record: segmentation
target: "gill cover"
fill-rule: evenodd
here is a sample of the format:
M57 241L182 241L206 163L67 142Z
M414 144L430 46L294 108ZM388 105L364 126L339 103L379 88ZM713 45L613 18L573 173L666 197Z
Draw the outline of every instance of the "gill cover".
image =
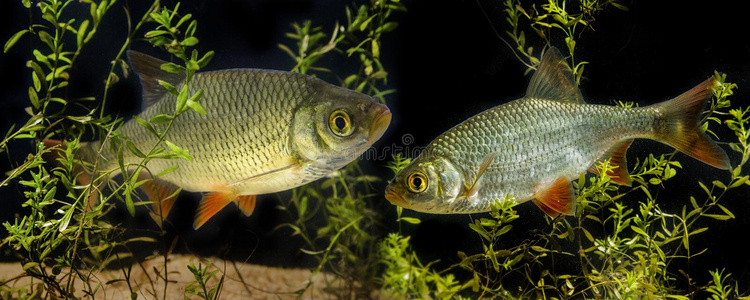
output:
M390 122L390 112L386 106L379 103L369 96L320 81L315 88L316 91L307 102L301 105L295 112L291 137L293 145L299 156L309 161L325 164L331 164L342 165L356 158L377 140L385 130Z
M449 160L442 158L437 158L433 160L426 159L421 155L401 171L386 189L386 199L394 204L417 211L429 213L451 213L450 209L461 192L464 180L461 174Z

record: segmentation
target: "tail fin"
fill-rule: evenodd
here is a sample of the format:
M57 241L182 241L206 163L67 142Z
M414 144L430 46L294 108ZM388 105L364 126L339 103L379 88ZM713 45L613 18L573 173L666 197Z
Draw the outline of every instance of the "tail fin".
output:
M45 155L45 160L61 166L67 164L69 157L74 157L67 151L76 151L75 158L72 163L72 173L80 185L88 185L92 183L93 179L93 174L85 165L90 163L95 159L96 154L91 143L81 143L71 147L63 141L50 139L42 140L46 148L53 148L49 155ZM87 204L87 209L92 209L98 199L99 189L95 184L90 192Z
M727 170L730 166L727 154L719 147L700 129L699 120L704 107L718 81L714 76L676 98L655 105L661 112L656 131L656 139L667 144L692 157L717 168Z

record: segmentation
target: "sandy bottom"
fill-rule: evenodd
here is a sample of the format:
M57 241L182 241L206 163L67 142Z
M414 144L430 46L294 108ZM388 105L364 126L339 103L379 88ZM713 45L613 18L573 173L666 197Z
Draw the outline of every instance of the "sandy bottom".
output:
M216 258L200 258L192 256L173 255L167 264L169 285L167 283L166 299L183 299L187 296L192 299L200 298L185 293L185 289L195 278L187 267L191 261L196 267L200 263L204 266L211 264L210 271L216 270L220 271L209 282L208 287L216 286L223 275L223 285L220 292L219 299L294 299L298 296L295 292L306 287L311 282L311 288L303 295L302 299L328 299L336 297L325 292L326 282L335 279L330 274L321 273L311 277L311 271L306 269L284 269L226 261ZM131 284L139 299L165 299L165 283L162 277L164 266L163 257L143 262L141 267L133 267L131 274ZM91 285L102 284L95 294L95 299L130 299L131 292L124 278L123 270L106 270L94 275ZM1 263L0 268L0 282L5 282L23 273L21 263ZM28 276L5 283L10 287L28 286L31 280ZM75 296L85 299L91 299L83 290L84 286L78 279L75 289Z

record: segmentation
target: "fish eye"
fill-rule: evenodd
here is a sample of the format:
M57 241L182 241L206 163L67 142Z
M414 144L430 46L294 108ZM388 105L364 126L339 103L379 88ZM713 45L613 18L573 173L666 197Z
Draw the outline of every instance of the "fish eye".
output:
M345 111L341 110L336 110L330 115L329 120L329 126L332 132L338 136L347 136L351 134L353 130L350 117Z
M415 172L410 175L407 179L407 183L408 189L412 192L416 193L420 193L427 189L428 181L424 173L419 172Z

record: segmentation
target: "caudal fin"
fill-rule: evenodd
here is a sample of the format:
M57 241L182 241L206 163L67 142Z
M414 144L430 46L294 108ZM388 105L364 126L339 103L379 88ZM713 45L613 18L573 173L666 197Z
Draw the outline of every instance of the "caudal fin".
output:
M684 153L719 169L729 169L730 165L727 154L710 139L700 128L699 123L701 114L714 88L718 83L716 78L712 77L674 99L654 105L661 111L657 126L656 139L669 145Z

